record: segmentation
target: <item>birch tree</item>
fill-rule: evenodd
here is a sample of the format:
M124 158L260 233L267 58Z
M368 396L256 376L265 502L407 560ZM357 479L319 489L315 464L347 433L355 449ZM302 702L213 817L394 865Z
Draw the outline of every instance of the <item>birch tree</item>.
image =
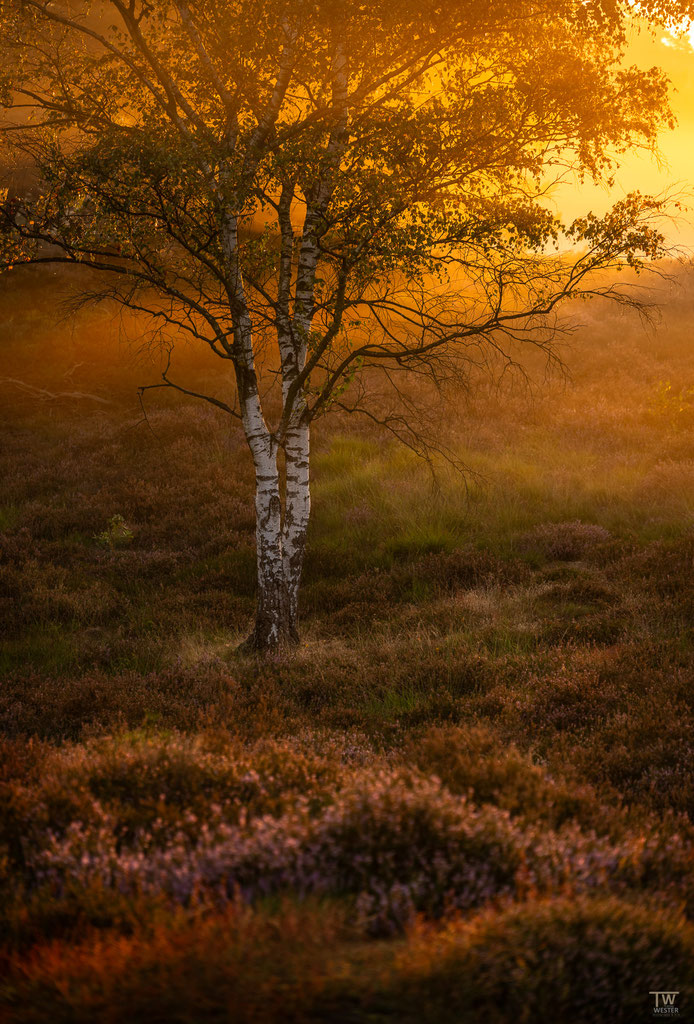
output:
M589 215L564 226L543 199L550 183L569 172L608 182L620 153L631 146L654 147L659 130L671 123L665 78L659 70L626 67L623 55L634 6L625 0L77 0L0 0L2 146L31 169L33 184L21 194L4 192L0 209L0 269L16 273L24 263L67 263L90 268L90 298L109 298L157 323L171 344L187 335L220 357L220 385L233 382L234 400L198 394L166 370L159 384L209 402L241 422L255 470L258 601L250 647L268 651L297 641L298 593L310 511L309 445L312 422L335 405L382 419L364 384L376 374L398 390L404 373L460 377L472 362L519 340L551 349L558 308L567 298L605 293L625 301L625 293L599 283L606 272L655 259L664 244L655 222L662 204L639 195L628 196L605 217ZM638 14L652 25L676 25L691 14L690 3L645 0ZM386 423L407 440L405 412Z

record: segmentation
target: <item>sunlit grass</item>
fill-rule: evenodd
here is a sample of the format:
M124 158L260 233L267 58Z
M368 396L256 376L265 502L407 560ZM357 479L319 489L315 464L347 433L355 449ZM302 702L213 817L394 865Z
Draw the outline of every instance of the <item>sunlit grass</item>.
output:
M400 453L372 452L361 461L362 444L356 442L353 460L344 456L350 440L335 442L340 454L333 463L330 453L319 461L312 540L317 551L342 552L348 564L385 564L394 559L473 544L481 548L511 553L518 536L540 522L580 521L602 525L617 537L640 542L679 535L690 527L694 517L694 474L689 460L663 462L657 450L638 461L618 458L612 450L602 455L593 451L566 452L550 434L542 446L515 441L510 450L493 454L465 449L456 453L471 472L467 479L445 465L439 465L435 490L428 468L409 455L406 463Z

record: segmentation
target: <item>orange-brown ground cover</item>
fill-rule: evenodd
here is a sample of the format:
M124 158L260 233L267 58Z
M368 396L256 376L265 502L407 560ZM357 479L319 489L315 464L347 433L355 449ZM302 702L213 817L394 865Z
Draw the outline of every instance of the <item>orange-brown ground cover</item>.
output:
M635 1021L651 1015L651 990L678 990L681 1015L694 1003L694 642L694 355L689 277L662 293L664 319L654 332L610 308L590 306L564 354L572 378L497 389L486 384L454 403L448 441L469 468L467 486L443 465L435 491L424 467L367 428L335 417L316 433L315 510L303 595L304 645L294 656L262 663L235 651L251 621L254 589L252 479L242 440L215 410L163 391L149 393L145 421L135 388L156 379L156 361L123 341L109 311L83 312L57 323L54 314L63 278L6 279L0 299L0 617L2 981L0 1020L29 1021ZM228 394L216 362L184 350L176 356L178 379Z

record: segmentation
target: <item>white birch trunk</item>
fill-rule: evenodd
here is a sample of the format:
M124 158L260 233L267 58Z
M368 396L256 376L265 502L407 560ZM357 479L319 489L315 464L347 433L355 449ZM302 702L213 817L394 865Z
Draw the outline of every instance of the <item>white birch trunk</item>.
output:
M289 639L287 591L284 578L282 530L282 507L278 463L278 446L265 421L260 400L254 362L253 329L247 305L242 275L238 260L238 226L235 216L224 214L222 228L230 292L233 297L235 366L244 432L253 458L256 483L256 546L258 594L255 628L243 647L262 651L277 649Z
M310 514L309 452L310 442L310 429L308 423L302 423L288 432L285 446L286 462L286 487L285 510L282 538L283 571L288 605L288 627L292 642L298 642L298 596L306 542L306 537Z
M250 398L245 407L243 419L248 441L253 457L256 481L256 532L258 596L255 628L245 645L249 648L264 651L295 645L298 641L298 596L310 510L309 467L309 426L301 421L288 431L285 444L286 464L286 481L283 507L278 464L278 446L268 430L256 401Z
M263 439L256 439L252 446L256 478L256 548L258 593L255 627L249 645L258 650L266 650L280 647L286 641L287 625L287 611L282 554L282 514L276 445L267 437Z

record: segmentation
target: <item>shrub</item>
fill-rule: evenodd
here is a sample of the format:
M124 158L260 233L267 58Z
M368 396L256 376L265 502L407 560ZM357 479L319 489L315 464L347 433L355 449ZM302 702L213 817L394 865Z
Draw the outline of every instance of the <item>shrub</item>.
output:
M573 561L589 557L602 545L607 543L612 535L603 526L577 521L541 524L521 536L517 545L521 551L529 553L538 552L547 560L555 561Z
M419 910L438 916L450 907L466 908L514 891L516 875L524 863L527 844L505 814L492 808L480 811L442 790L437 781L385 771L353 774L322 811L314 812L306 798L278 819L267 815L247 821L241 810L239 825L231 825L212 816L202 822L195 821L194 839L183 826L166 844L156 834L159 822L133 835L131 843L120 842L111 822L96 822L93 827L76 821L60 835L46 834L44 844L35 851L30 866L38 884L51 886L58 896L67 885L94 883L134 893L163 894L186 906L201 894L232 901L239 895L249 902L285 889L304 895L314 892L353 895L359 915L370 930L391 931L402 927Z
M644 889L659 891L671 903L685 899L694 910L690 872L691 848L683 839L670 835L666 849L657 839L628 838L616 844L573 826L559 831L515 825L506 812L491 806L479 808L444 789L438 781L404 771L348 769L329 795L314 801L289 792L283 814L248 816L242 806L234 805L230 823L214 805L204 817L182 809L167 820L162 798L156 808L158 816L136 831L123 832L117 808L107 810L95 802L87 814L57 832L45 830L25 856L29 880L56 900L80 886L95 886L190 906L197 901L253 901L287 890L303 897L314 893L350 897L363 926L370 932L388 933L403 929L419 911L433 917L503 899L540 892ZM277 808L275 795L269 806Z
M425 932L399 955L392 999L402 1013L400 1020L428 1024L485 1020L493 1024L506 1024L511 1020L560 1024L595 1024L613 1022L631 1024L652 1014L654 990L679 990L681 1008L690 997L694 983L694 928L677 917L646 906L637 907L616 899L571 901L559 899L551 902L532 902L481 915L471 921L454 924L435 935Z
M0 987L0 1019L12 1024L94 1024L196 1024L232 1021L236 1024L294 1024L311 1019L310 1008L326 985L330 960L339 942L350 939L339 908L310 905L299 907L287 902L268 913L255 913L233 906L221 914L187 917L179 913L160 916L147 926L135 925L130 935L96 934L72 946L56 942L41 947L28 957L12 956L6 984Z
M151 734L141 731L67 747L56 752L44 747L39 767L33 764L37 779L0 783L6 809L0 829L0 849L10 865L27 866L34 862L46 844L63 842L68 835L80 834L93 850L109 843L116 852L136 845L142 852L182 842L192 846L222 824L249 821L256 815L281 815L301 798L311 811L323 806L339 781L340 761L312 754L298 742L273 743L267 740L247 749L227 738L221 749L213 749L212 738L191 737L176 733ZM20 769L12 767L21 744L5 741L6 775L14 775Z
M0 1010L9 1024L39 1024L48 1019L60 1024L73 1024L165 1021L169 1024L195 1024L232 1020L237 1024L315 1024L319 1022L396 1020L401 1024L474 1024L478 1021L561 1024L629 1024L652 1015L653 990L679 991L678 1007L686 1010L694 979L694 929L675 915L613 899L534 901L488 910L465 920L455 919L436 929L421 923L394 949L383 943L356 944L339 905L312 901L299 906L287 900L255 912L236 906L212 915L167 915L145 928L136 925L130 936L96 935L72 947L56 943L37 949L31 957L11 956L7 982L0 992Z
M432 728L408 746L407 755L422 771L435 774L451 792L469 796L477 804L491 803L528 823L543 822L555 828L570 820L590 829L603 822L614 812L602 807L591 787L552 779L513 744L508 744L487 725Z

